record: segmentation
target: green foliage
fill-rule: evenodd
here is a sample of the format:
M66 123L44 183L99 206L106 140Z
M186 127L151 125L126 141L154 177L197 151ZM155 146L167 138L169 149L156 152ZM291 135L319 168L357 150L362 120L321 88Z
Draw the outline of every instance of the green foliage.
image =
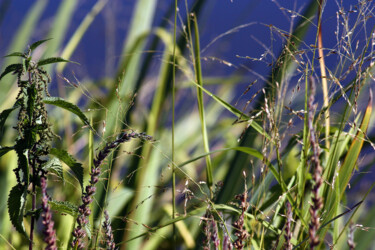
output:
M34 248L52 247L43 227L53 221L51 238L56 238L55 247L82 249L114 248L141 249L206 248L224 249L229 247L259 249L316 249L353 247L355 241L359 250L370 247L373 233L364 230L373 226L366 213L373 214L374 210L367 202L372 186L361 192L356 191L366 174L357 174L364 166L371 167L373 154L365 155L372 146L372 95L370 90L373 71L372 35L364 31L373 3L361 1L352 12L342 7L338 13L338 37L346 43L338 43L336 47L323 49L323 56L337 56L338 65L324 65L316 59L320 49L316 19L322 1L310 0L302 14L292 12L298 20L288 32L274 25L261 26L269 30L271 45L263 44L267 51L260 58L245 57L241 59L266 62L270 71L268 76L244 73L247 68L226 61L200 47L200 33L206 1L182 2L170 7L160 25L153 24L157 1L137 0L118 64L112 63L114 74L98 81L86 76L83 84L66 76L70 61L91 24L113 1L99 0L86 15L71 37L66 37L69 21L77 6L75 1L69 0L61 3L48 36L53 38L33 42L25 52L9 52L0 77L0 88L16 98L5 98L0 94L3 107L0 114L0 180L8 196L0 202L8 205L8 211L0 210L0 219L10 226L0 227L0 247L22 248L31 242ZM47 2L39 0L25 18L24 27L33 27ZM318 66L326 68L330 98L328 107L324 107L320 98L322 77ZM49 82L57 77L75 88L66 88L58 82L58 97L51 97L47 91ZM32 31L21 28L15 39L24 38L15 45L17 51L24 49ZM221 76L219 71L210 72L209 68L217 62L235 70L233 75ZM208 46L230 34L250 25L245 24L219 35ZM316 43L309 46L305 36L309 29L317 34ZM240 82L252 82L239 98L239 106L236 101ZM54 77L53 63L61 63L57 68L58 76ZM15 75L18 89L11 88ZM323 124L330 123L330 131L326 131ZM41 59L33 60L37 52ZM17 232L12 234L11 223ZM321 22L324 29L326 15Z
M27 198L27 188L22 185L18 184L12 188L9 194L8 203L8 205L9 217L13 225L19 233L20 233L26 237L27 237L23 221L24 217Z

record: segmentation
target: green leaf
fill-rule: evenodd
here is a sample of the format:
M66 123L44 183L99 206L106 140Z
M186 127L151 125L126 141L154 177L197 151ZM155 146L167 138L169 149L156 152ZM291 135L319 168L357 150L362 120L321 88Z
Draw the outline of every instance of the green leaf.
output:
M13 225L17 231L27 237L27 236L23 222L24 215L26 202L27 191L27 187L22 186L18 184L12 188L9 194L8 199L8 211L10 219Z
M50 171L54 173L61 179L64 181L63 169L61 161L57 158L54 157L48 161L43 167L43 169L47 171L47 172Z
M67 165L73 172L75 176L78 180L81 186L83 192L83 168L81 163L77 162L77 160L75 159L66 151L54 148L52 148L50 152L50 154L56 157Z
M44 65L56 63L63 62L72 62L72 61L67 60L60 57L52 57L50 58L49 58L38 61L37 65L39 66L43 66ZM73 62L73 63L77 63L75 62Z
M203 81L201 65L200 52L200 46L198 26L197 17L194 15L193 21L195 34L194 53L192 52L194 60L195 73L196 81L197 85L203 87ZM207 154L210 151L209 146L209 142L207 130L206 120L204 108L203 94L202 89L197 87L197 98L199 114L200 119L201 123L201 129L204 149ZM207 184L211 191L212 190L213 180L211 157L208 154L206 157L206 172ZM188 34L191 34L190 30Z
M363 118L359 129L348 151L342 166L339 171L339 187L341 192L340 197L344 195L346 188L349 182L353 172L354 168L357 163L365 138L367 129L369 124L372 111L372 93L370 90L370 95L368 104Z
M14 149L13 147L1 147L0 145L0 157L1 157L10 151Z
M51 209L59 212L63 214L68 214L75 218L78 216L78 207L75 205L67 201L62 201L50 200L48 202L51 207Z
M6 75L13 72L20 70L22 70L22 66L23 68L22 64L18 63L19 64L12 64L6 67L4 71L0 76L0 80Z
M33 3L25 14L19 17L22 21L15 32L15 30L12 31L12 39L8 50L9 52L18 51L23 51L28 44L32 35L35 34L35 28L38 23L39 25L39 20L43 13L45 8L49 1L47 0L36 0L38 1L33 1ZM3 82L1 86L2 90L0 93L0 103L4 103L8 99L9 95L12 91L10 87L14 82L15 77L8 77L10 78L8 82ZM5 59L1 69L3 70L5 65L9 65L17 62L14 57L10 57Z
M49 38L49 39L40 40L36 42L34 42L34 43L30 45L30 50L32 51L34 50L39 46L45 42L52 39L53 38Z
M20 52L16 52L9 54L3 57L21 57L26 58L25 54Z
M44 103L53 105L59 107L60 107L71 112L72 113L78 116L84 124L90 127L90 129L93 129L90 124L88 119L80 109L75 105L61 98L57 97L47 97L43 99L43 101Z
M5 125L6 120L12 111L16 109L20 106L21 101L19 99L13 106L12 108L8 109L5 110L1 112L0 117L0 135L4 134L3 133L4 127L4 123Z

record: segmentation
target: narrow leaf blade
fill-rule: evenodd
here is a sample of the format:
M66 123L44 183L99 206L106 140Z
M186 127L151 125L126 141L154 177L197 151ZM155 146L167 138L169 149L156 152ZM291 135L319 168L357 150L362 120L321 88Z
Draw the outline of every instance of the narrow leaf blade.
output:
M38 61L38 66L42 66L44 65L56 63L63 62L73 62L68 60L67 60L60 57L52 57L48 58ZM74 61L73 63L75 63Z
M1 147L0 145L0 157L1 157L10 151L14 149L13 147Z
M25 53L18 52L14 52L10 54L9 54L3 57L21 57L25 58L27 57L23 54Z
M49 38L49 39L40 40L36 42L34 42L34 43L30 45L30 50L32 51L34 50L39 46L45 42L52 39L53 38Z
M22 66L23 68L22 64L18 64L20 63L16 64L12 64L6 67L4 71L0 76L0 80L6 75L10 73L14 72L18 70L22 70Z

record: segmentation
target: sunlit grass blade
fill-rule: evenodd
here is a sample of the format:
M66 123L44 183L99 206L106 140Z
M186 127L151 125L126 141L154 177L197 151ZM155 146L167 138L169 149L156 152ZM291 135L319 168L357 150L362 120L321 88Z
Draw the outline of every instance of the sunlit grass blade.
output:
M86 15L84 19L78 27L75 32L72 36L67 44L61 54L61 57L69 60L71 56L74 52L79 43L86 32L87 30L95 19L96 17L101 11L108 1L109 0L98 0L96 4L92 7L91 11ZM56 68L57 73L61 73L64 69L66 65L67 64L59 64Z
M139 76L139 72L141 65L142 52L146 43L146 39L140 39L145 33L150 32L153 19L156 7L156 0L137 0L130 27L127 34L122 53L122 58L120 66L118 69L118 77L121 77L118 83L116 77L110 89L109 97L107 101L109 110L107 118L107 125L105 137L112 135L115 132L116 128L122 127L121 123L125 114L121 110L121 104L116 97L116 89L118 86L118 95L125 100L130 98L133 93L135 85Z
M357 163L366 135L367 130L372 112L372 105L373 97L371 89L370 91L369 101L360 126L356 135L347 153L343 164L338 173L338 182L340 193L340 197L343 196L350 179L353 171Z
M193 54L196 82L199 86L203 86L203 81L201 65L200 53L200 47L199 34L197 17L192 14L192 20L194 24L194 35L195 39L194 46L194 56ZM204 103L203 97L203 93L201 88L197 88L197 96L199 115L201 123L202 138L205 152L208 153L210 149L205 118ZM206 157L206 172L207 184L210 190L212 197L212 190L213 180L212 167L211 158L208 154Z
M19 51L24 51L37 24L45 8L48 1L46 0L39 0L34 4L32 8L24 18L19 28L13 37L8 50L9 53ZM13 98L9 98L11 89L11 83L12 85L16 77L13 77L7 81L2 83L2 87L3 91L0 91L0 101L3 105L5 100L9 100ZM8 65L19 61L17 58L7 58L2 65L2 70ZM13 94L16 94L15 90Z

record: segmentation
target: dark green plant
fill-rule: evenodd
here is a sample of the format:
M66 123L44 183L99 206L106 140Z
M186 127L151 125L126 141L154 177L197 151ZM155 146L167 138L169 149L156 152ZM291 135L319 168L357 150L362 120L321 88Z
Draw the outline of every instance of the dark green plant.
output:
M7 55L8 58L12 56L22 58L22 63L13 64L8 66L0 76L0 80L6 75L10 73L17 75L17 84L19 91L12 109L3 111L1 114L2 127L9 113L17 108L19 109L18 118L18 122L15 128L18 132L14 147L2 148L2 155L12 149L16 152L18 159L18 167L14 169L17 181L17 185L13 187L9 194L8 205L9 216L13 224L18 231L26 236L23 220L24 216L30 216L30 227L29 244L32 249L35 224L40 212L42 212L43 221L45 228L45 240L47 244L47 248L56 249L56 239L48 203L46 191L46 179L49 171L48 166L48 159L51 147L50 143L54 135L48 122L48 116L45 105L43 101L45 95L49 97L47 84L51 81L51 77L41 66L59 62L68 62L70 61L57 57L44 59L37 61L33 61L31 55L36 48L49 39L34 42L25 53L17 52ZM37 209L37 187L41 187L43 196L42 211ZM31 209L26 212L26 206L30 200L31 195Z

